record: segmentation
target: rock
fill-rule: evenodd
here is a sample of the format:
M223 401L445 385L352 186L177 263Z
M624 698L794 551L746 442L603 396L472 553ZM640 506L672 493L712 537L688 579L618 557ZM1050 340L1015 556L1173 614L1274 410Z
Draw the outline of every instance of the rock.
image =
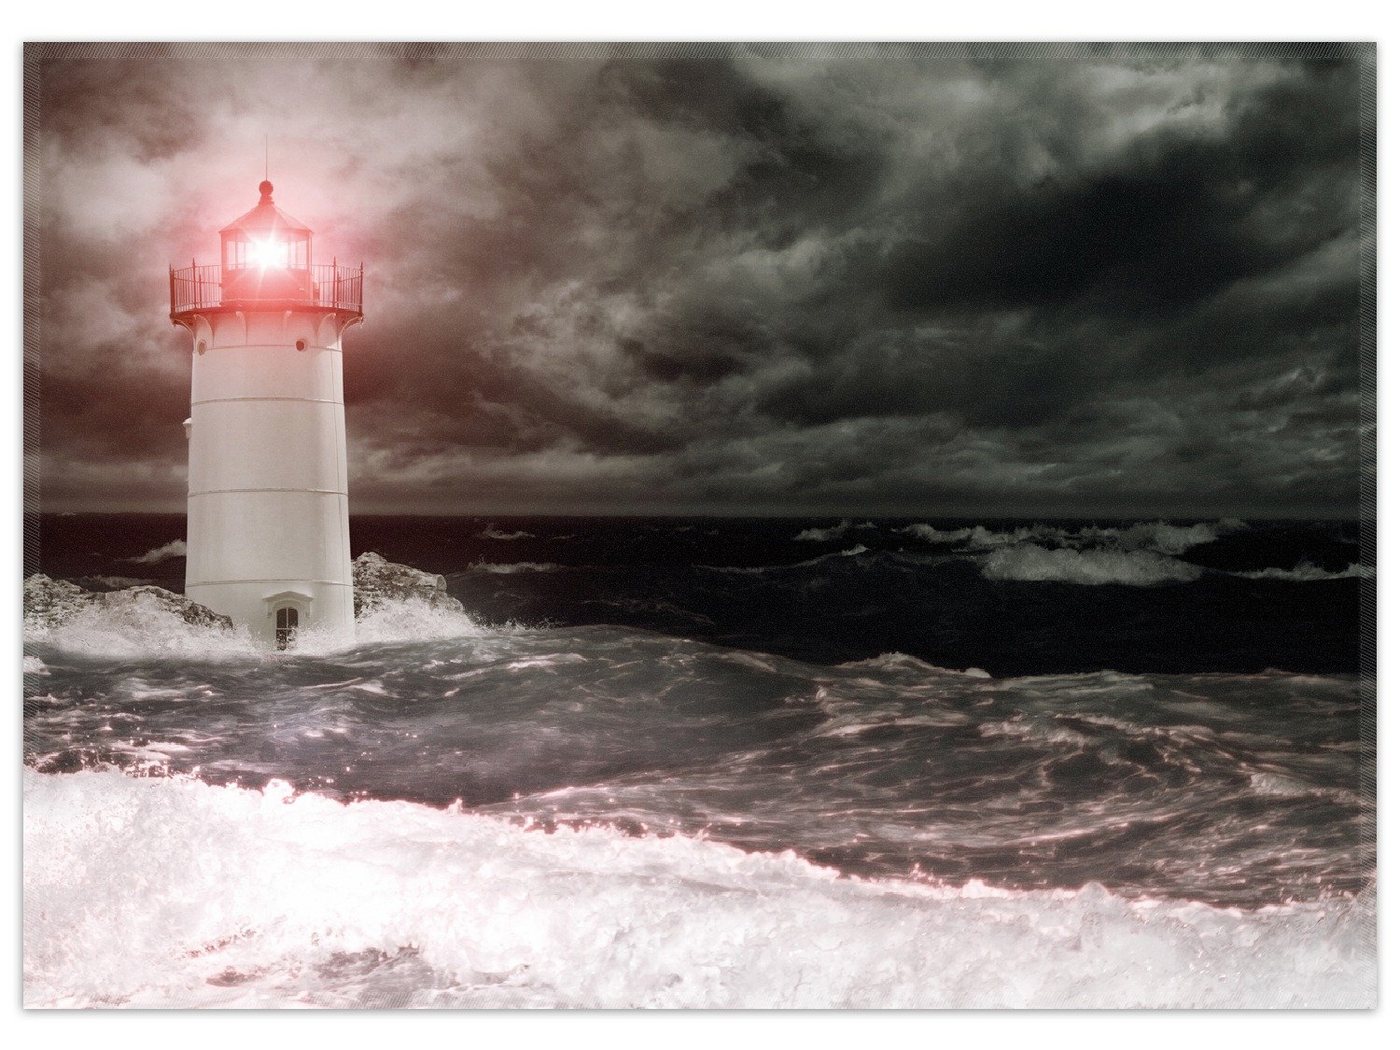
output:
M127 588L95 595L98 603L110 609L127 607L140 611L143 615L149 612L162 612L176 616L193 626L233 630L234 624L230 617L216 612L183 596L153 585Z
M365 552L353 561L354 606L357 617L386 601L396 600L419 599L432 607L463 613L463 605L448 594L444 577L392 562L373 552Z
M141 586L151 585L152 580L130 577L106 575L76 577L71 581L85 590L100 593Z
M83 610L96 608L135 617L173 614L190 625L233 630L231 619L187 598L151 584L101 592L90 591L70 581L53 579L36 573L24 581L24 615L27 625L42 627L58 627ZM386 601L417 599L433 607L461 613L464 607L447 593L445 577L391 562L372 552L366 552L353 562L354 601L356 617Z
M94 605L97 595L67 581L52 579L43 574L36 573L24 580L23 597L23 609L26 622L47 627L55 627L66 621L76 613Z
M68 581L52 579L42 574L34 574L26 579L24 585L24 616L27 623L45 627L58 627L79 612L89 609L98 609L137 614L141 616L166 614L176 616L193 626L232 630L233 624L231 619L185 597L156 586L146 585L99 593L92 592Z

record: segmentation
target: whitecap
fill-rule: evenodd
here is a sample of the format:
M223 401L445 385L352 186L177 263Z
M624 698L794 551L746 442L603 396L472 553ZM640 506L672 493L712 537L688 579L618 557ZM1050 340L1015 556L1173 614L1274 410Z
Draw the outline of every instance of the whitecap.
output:
M837 524L826 528L814 526L804 529L793 537L793 541L808 542L825 542L839 538L854 529L874 529L874 524L870 521L854 524L848 519L844 519Z
M1375 567L1354 563L1350 564L1347 569L1335 572L1325 570L1305 560L1301 562L1294 568L1288 570L1272 567L1256 571L1240 572L1231 574L1245 579L1274 580L1293 582L1317 582L1338 580L1351 578L1375 579Z
M422 599L411 598L403 600L385 601L362 613L355 624L355 644L391 643L460 638L477 638L498 635L507 629L485 627L467 613L453 609L434 606Z
M934 665L911 655L899 652L887 652L872 658L842 663L836 666L843 669L865 668L882 671L913 671L921 674L936 675L958 675L963 673L956 670ZM984 672L985 677L991 677Z
M134 658L157 655L220 660L258 655L261 651L245 628L229 628L189 623L163 602L138 592L131 592L129 601L80 606L57 623L48 623L37 617L25 617L24 638L27 643L51 645L62 650L109 657Z
M534 538L534 534L524 530L518 530L511 532L506 532L498 528L492 522L477 535L481 538L508 541L530 538Z
M468 568L467 572L481 572L493 574L510 574L527 572L540 573L559 571L563 566L550 562L526 562L498 563L476 562Z
M923 523L912 524L894 530L932 544L960 545L970 551L991 551L1030 542L1044 547L1083 550L1103 549L1129 551L1144 550L1166 555L1178 555L1191 548L1213 542L1223 535L1244 529L1246 524L1235 519L1223 519L1216 522L1178 525L1162 521L1136 523L1127 527L1086 525L1079 528L1068 528L1041 524L1004 531L991 530L981 525L945 530Z
M57 624L46 623L39 617L25 618L24 639L27 644L52 646L63 651L97 656L133 659L161 656L217 661L245 659L288 659L310 655L326 655L361 645L496 636L517 631L511 627L486 628L468 614L454 609L434 606L420 598L383 600L357 617L353 641L309 626L299 632L295 651L274 654L253 639L247 628L191 624L162 604L136 593L129 602L79 607Z
M1038 582L1056 582L1086 585L1117 584L1135 586L1150 586L1174 582L1189 582L1199 578L1203 571L1200 567L1148 550L1121 550L1111 549L1075 550L1067 548L1049 549L1030 542L991 552L981 560L982 573L987 579Z
M109 771L48 775L24 770L24 1001L26 1006L158 1006L395 1005L772 1008L865 1007L1371 1007L1377 998L1373 895L1241 911L1178 901L1127 900L1103 889L1013 891L974 881L960 887L844 879L789 852L762 855L683 835L632 837L608 828L529 830L494 818L400 802L341 803L275 782L262 792L188 780L131 778ZM411 960L417 978L406 984L376 963L346 975L344 959Z
M138 556L122 559L128 562L138 564L154 564L175 558L188 556L186 540L176 539L146 552Z

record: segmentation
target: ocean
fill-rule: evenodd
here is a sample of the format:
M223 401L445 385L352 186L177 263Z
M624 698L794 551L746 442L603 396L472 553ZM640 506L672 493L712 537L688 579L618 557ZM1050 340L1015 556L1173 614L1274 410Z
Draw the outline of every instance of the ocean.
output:
M366 615L354 646L261 654L241 634L194 627L170 615L84 614L57 628L26 624L24 727L25 1002L30 1006L1103 1007L1368 1007L1376 1001L1373 559L1356 522L586 518L354 517L352 545L445 577L464 614L401 601ZM182 589L182 516L44 515L29 570L103 589L145 583Z

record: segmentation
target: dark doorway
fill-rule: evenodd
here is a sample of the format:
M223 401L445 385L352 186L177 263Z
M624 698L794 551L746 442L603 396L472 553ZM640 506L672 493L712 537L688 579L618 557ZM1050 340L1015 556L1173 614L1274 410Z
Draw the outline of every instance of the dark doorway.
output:
M276 646L278 650L284 650L294 647L299 618L298 610L293 607L281 607L276 610Z

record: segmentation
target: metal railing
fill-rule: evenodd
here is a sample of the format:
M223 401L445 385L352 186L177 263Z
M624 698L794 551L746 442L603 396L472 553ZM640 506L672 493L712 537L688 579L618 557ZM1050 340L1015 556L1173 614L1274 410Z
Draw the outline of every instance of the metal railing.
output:
M314 264L311 269L312 275L312 297L315 305L358 313L362 312L363 263L357 268L341 267L333 261L331 264Z
M356 267L342 267L333 262L328 264L314 264L310 269L309 293L296 296L292 301L314 306L362 314L363 296L363 263ZM223 274L220 264L199 265L193 262L186 268L170 268L170 299L172 315L216 308L239 301L249 301L240 296L225 303L222 286ZM278 302L289 301L279 297Z
M199 266L192 262L190 268L180 269L170 268L170 298L172 314L214 307L221 305L221 267L217 264Z

